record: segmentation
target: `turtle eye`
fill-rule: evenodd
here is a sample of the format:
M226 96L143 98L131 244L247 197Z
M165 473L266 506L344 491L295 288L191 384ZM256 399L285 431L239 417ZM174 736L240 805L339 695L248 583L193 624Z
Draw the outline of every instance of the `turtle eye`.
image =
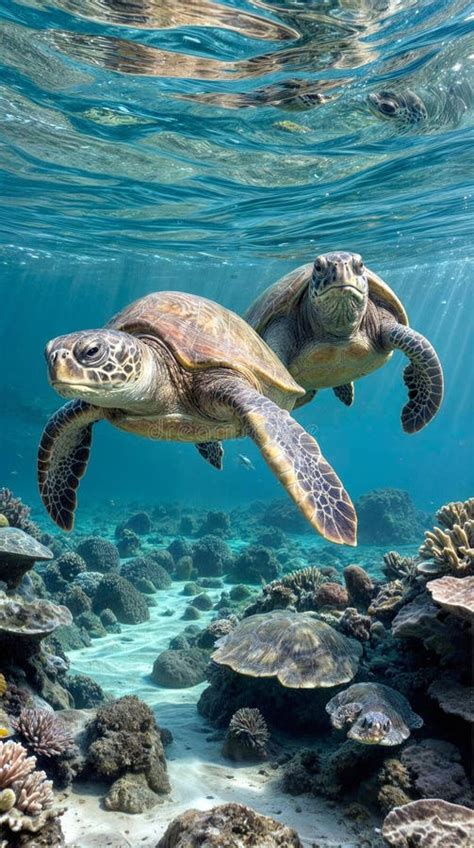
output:
M80 342L76 347L74 354L79 363L86 365L90 365L97 364L103 357L106 352L106 346L101 340L93 340L87 343Z
M391 115L395 114L396 110L396 104L392 101L382 101L380 104L380 109L383 113L387 115Z
M314 271L318 274L323 274L327 267L327 263L325 258L323 257L318 257L315 262L314 265Z
M353 269L356 274L360 274L363 272L364 268L364 264L362 258L359 256L354 256L352 260L352 265Z

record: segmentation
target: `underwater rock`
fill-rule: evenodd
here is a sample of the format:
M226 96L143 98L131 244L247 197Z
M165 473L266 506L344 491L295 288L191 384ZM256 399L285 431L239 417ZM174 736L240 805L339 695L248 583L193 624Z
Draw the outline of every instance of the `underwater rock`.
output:
M257 534L253 544L275 549L280 549L288 544L288 538L281 528L272 525L271 529L266 529L260 530Z
M418 572L426 574L453 574L460 578L474 573L474 497L464 502L454 502L444 505L436 514L436 518L441 527L436 526L430 531L425 531L425 540L418 551L425 562L418 564Z
M106 636L107 632L100 618L96 614L91 611L86 611L77 616L75 622L78 627L87 631L91 638L100 638Z
M194 596L190 602L190 604L199 610L204 611L208 611L212 609L214 605L212 600L208 594L204 593L199 594Z
M287 532L300 534L303 533L311 532L311 528L293 504L284 500L276 500L267 505L262 514L260 521L264 528L271 526Z
M101 611L99 616L100 620L108 633L121 633L121 627L115 614L111 609L106 608Z
M150 517L147 512L141 511L132 515L119 525L116 530L116 537L120 539L122 530L130 530L139 535L146 535L150 533L152 529L152 522Z
M183 588L182 593L183 595L191 597L195 595L200 593L200 587L194 582L187 582Z
M178 532L186 536L192 536L196 534L197 530L197 523L194 517L190 515L183 515L180 520L178 528Z
M87 566L85 560L78 554L72 551L66 551L59 556L56 561L56 564L62 578L64 580L68 583L72 582L78 575L87 571Z
M92 608L92 602L88 595L83 591L79 585L73 583L61 597L62 604L69 609L73 616L79 616L81 613L90 612Z
M100 685L90 677L85 675L74 675L67 678L66 683L68 689L74 701L75 708L79 710L92 708L97 706L105 700L105 695Z
M75 650L90 646L91 640L89 635L86 630L79 628L74 622L66 626L59 626L54 632L53 636L48 638L48 642L54 647L64 652Z
M5 583L9 591L16 589L20 584L24 576L34 565L36 561L45 561L53 559L53 553L33 537L19 528L9 527L0 527L0 580Z
M146 558L152 560L170 575L174 572L175 565L173 557L168 550L161 548L157 548L146 553Z
M209 511L206 516L205 520L198 529L197 533L199 536L214 535L224 538L231 535L231 523L229 515L222 511Z
M340 583L327 582L322 584L316 592L314 598L316 610L317 609L325 607L342 610L346 608L349 602L349 599L347 591Z
M209 661L209 652L194 646L187 649L167 650L159 654L154 663L151 675L153 681L159 685L171 688L185 688L197 685L206 679L206 668Z
M446 675L433 681L428 689L428 693L439 705L442 711L448 715L456 716L461 718L470 723L474 723L474 686L464 686L453 676Z
M77 547L76 551L83 559L86 563L88 570L95 572L100 572L104 574L108 572L117 570L120 560L119 554L116 546L107 540L100 537L93 536L82 541Z
M371 578L363 568L357 565L348 565L344 570L343 574L346 587L351 605L366 611L369 606L374 593L374 586Z
M181 537L176 537L168 546L167 550L172 557L176 564L182 557L192 557L193 549L191 544L186 540Z
M474 624L474 576L462 577L456 577L446 576L429 582L426 587L432 597L434 602L453 615Z
M414 543L420 538L424 530L423 523L424 516L415 506L407 492L392 488L386 488L371 491L361 497L354 503L358 517L358 536L360 544L385 545Z
M382 834L387 843L395 848L410 848L415 845L433 848L471 848L474 840L474 812L466 807L449 803L437 798L426 800L418 800L392 810L383 822Z
M186 607L182 616L182 620L188 620L192 621L201 618L201 612L195 607L190 604Z
M330 716L332 726L340 730L349 724L348 738L353 739L362 744L390 746L399 745L409 737L411 729L420 728L424 721L412 710L408 701L401 694L390 687L381 684L368 682L354 684L336 695L327 703L326 710Z
M220 576L230 570L233 562L233 557L232 552L228 545L221 539L213 535L204 536L193 545L193 564L200 576Z
M99 707L95 718L90 724L88 728L90 742L87 756L90 767L100 776L113 781L129 772L143 773L150 789L157 794L166 794L170 789L161 737L152 712L148 706L134 696L124 696Z
M264 816L241 804L229 803L207 811L189 810L179 816L171 822L164 835L157 844L155 848L200 848L204 845L208 848L267 848L304 848L296 832L271 818Z
M111 573L104 576L98 586L93 601L93 609L97 613L106 608L111 609L115 614L119 622L125 624L138 624L149 620L149 609L143 596L130 582L120 575L115 573Z
M144 556L128 562L120 567L120 573L123 577L130 581L136 588L142 591L141 587L144 581L149 581L155 590L159 590L169 588L172 582L169 572L159 564L153 556Z
M235 712L230 721L224 742L222 753L226 757L235 761L253 761L264 760L268 754L266 749L270 736L266 722L259 709L255 708L242 708Z
M129 557L136 556L140 553L141 547L141 542L139 537L133 530L125 528L120 530L119 535L116 529L117 547L120 557Z
M189 580L192 574L193 570L193 561L191 556L182 556L177 560L175 570L175 580L182 581Z
M310 688L327 687L350 681L356 673L362 652L361 644L344 636L329 625L315 618L311 614L276 610L270 613L244 618L228 635L220 639L212 656L214 662L229 666L235 671L255 677L276 677L282 685L292 688Z
M234 561L230 573L235 580L243 581L249 583L260 585L262 580L271 581L277 578L280 574L281 568L273 550L262 546L252 545L243 548Z
M240 602L249 598L252 594L252 590L244 584L237 584L230 589L229 596L232 601Z
M447 741L436 739L425 739L406 748L400 754L401 763L409 770L413 785L419 795L423 798L440 798L446 801L473 806L474 799L468 778L461 762L461 754L455 746Z
M196 645L201 648L209 650L213 648L217 640L231 632L231 631L238 623L238 618L233 615L228 618L220 618L210 622L204 630L200 632L196 639Z
M138 814L153 808L160 800L159 796L149 788L145 775L141 773L126 772L123 776L119 778L113 783L104 799L104 805L108 810L121 812L131 814Z

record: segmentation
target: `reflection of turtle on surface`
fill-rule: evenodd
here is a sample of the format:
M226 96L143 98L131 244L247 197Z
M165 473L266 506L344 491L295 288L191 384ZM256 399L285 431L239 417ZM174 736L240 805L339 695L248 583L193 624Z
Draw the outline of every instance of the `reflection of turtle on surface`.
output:
M324 94L323 89L336 86L334 82L312 82L302 79L288 79L279 83L266 86L247 92L225 93L215 92L184 95L176 95L180 99L209 104L231 109L254 108L268 106L291 112L298 112L307 111L323 104L333 98L329 95Z
M403 373L410 400L402 410L402 425L406 432L413 433L425 426L438 411L443 395L443 375L437 355L430 343L420 334L409 327L405 309L394 293L382 279L365 267L359 255L347 251L320 255L314 263L301 266L264 291L244 316L276 353L295 379L306 391L306 396L296 406L302 405L312 399L318 389L332 387L338 398L347 405L352 405L354 393L353 381L377 369L386 363L395 349L401 350L411 361Z
M474 94L470 82L466 79L461 79L448 85L423 89L416 92L407 88L399 91L393 90L383 90L369 93L367 100L373 114L392 123L399 128L412 128L417 127L430 128L443 127L449 125L456 126L474 101Z
M332 725L340 730L347 724L351 724L348 737L361 743L388 746L401 744L410 734L410 729L420 728L423 724L421 717L414 713L405 697L390 687L374 683L356 683L338 694L327 703L326 710L330 716Z
M196 443L203 456L214 465L221 465L220 439L249 435L257 444L267 462L312 525L327 538L340 543L355 544L356 520L353 506L338 477L322 455L317 442L288 414L303 392L270 349L240 317L208 299L177 292L160 292L141 298L112 319L105 329L77 332L51 340L46 349L50 383L62 397L75 398L54 414L44 429L39 449L38 470L40 493L47 510L59 526L69 530L73 525L77 489L89 458L93 424L103 418L116 427L148 438Z
M343 635L327 624L307 613L299 613L287 610L275 610L267 613L253 615L243 619L229 634L216 641L216 649L211 658L216 663L228 666L236 672L253 677L276 677L282 686L292 688L321 688L334 686L349 681L355 676L362 651L360 643Z

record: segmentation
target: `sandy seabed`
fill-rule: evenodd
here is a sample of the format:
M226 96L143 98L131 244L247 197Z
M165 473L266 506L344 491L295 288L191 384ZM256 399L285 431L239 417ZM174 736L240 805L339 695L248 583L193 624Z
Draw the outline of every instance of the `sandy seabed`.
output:
M221 756L222 737L197 713L196 704L207 683L186 689L168 689L155 685L149 676L155 657L168 647L170 639L182 632L188 623L181 618L189 599L182 594L183 583L174 582L172 588L155 593L157 606L150 608L150 621L136 626L122 626L122 632L93 641L90 647L70 653L71 673L90 675L110 694L117 697L132 693L144 700L154 711L158 724L171 730L174 741L166 750L172 792L161 804L144 814L132 815L107 811L101 801L107 790L106 785L75 783L72 789L62 796L66 811L62 818L62 825L69 848L118 848L133 847L154 848L172 819L188 808L204 809L232 801L247 804L259 812L271 816L296 829L304 845L331 848L353 848L365 844L352 832L338 807L322 799L307 796L293 797L281 792L281 770L272 768L268 762L250 766L235 765ZM211 611L202 615L198 625L205 626L216 613ZM207 590L216 602L222 590ZM309 744L311 740L305 739L299 745Z

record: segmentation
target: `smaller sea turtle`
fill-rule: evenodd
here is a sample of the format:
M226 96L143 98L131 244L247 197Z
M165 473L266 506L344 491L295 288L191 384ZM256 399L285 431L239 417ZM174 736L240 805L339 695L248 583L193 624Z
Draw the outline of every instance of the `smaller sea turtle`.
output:
M53 553L34 538L19 528L3 527L0 530L0 580L6 584L9 590L17 588L26 572L31 569L36 561L45 561L53 558Z
M38 477L41 497L52 519L63 529L72 529L76 504L76 490L88 464L93 424L103 418L117 428L149 438L195 443L203 457L214 465L221 465L222 450L218 440L249 435L258 445L266 461L314 528L334 542L355 544L356 518L352 503L336 475L322 455L317 442L288 414L303 392L268 346L239 316L208 299L180 292L157 292L137 300L112 319L104 329L80 331L53 339L46 347L50 383L63 398L75 398L52 416L41 437L38 459Z
M229 634L216 641L216 649L211 658L216 663L228 666L236 672L253 677L276 677L283 686L290 688L321 688L334 686L351 680L357 671L362 649L360 643L343 635L309 613L301 613L285 610L275 610L267 613L253 615L243 619Z
M448 85L433 86L416 92L408 88L400 91L390 90L384 90L369 93L367 101L372 113L378 117L393 123L398 129L408 129L416 127L426 127L439 128L449 125L456 126L460 121L473 102L474 96L471 84L467 79L461 79Z
M323 93L323 89L331 87L329 83L316 83L302 79L288 79L279 83L266 86L246 92L225 93L215 92L178 95L179 99L209 104L230 109L259 108L268 106L289 112L298 112L307 111L328 102L332 97Z
M410 734L410 729L420 728L424 722L411 708L405 697L390 687L381 684L369 683L356 683L332 698L325 707L330 716L332 725L339 730L347 724L352 725L346 736L363 744L387 746L400 745Z
M306 396L295 404L299 407L313 398L318 389L331 387L339 399L348 406L352 404L354 395L353 381L377 369L386 363L396 348L400 350L411 360L404 372L404 380L408 390L409 400L402 411L402 427L408 433L417 432L433 418L440 406L443 395L443 374L437 354L428 340L410 327L404 307L386 283L373 272L366 268L360 255L348 252L333 252L318 256L314 263L301 266L272 285L253 303L244 317L265 340L286 366L293 377L306 391Z

